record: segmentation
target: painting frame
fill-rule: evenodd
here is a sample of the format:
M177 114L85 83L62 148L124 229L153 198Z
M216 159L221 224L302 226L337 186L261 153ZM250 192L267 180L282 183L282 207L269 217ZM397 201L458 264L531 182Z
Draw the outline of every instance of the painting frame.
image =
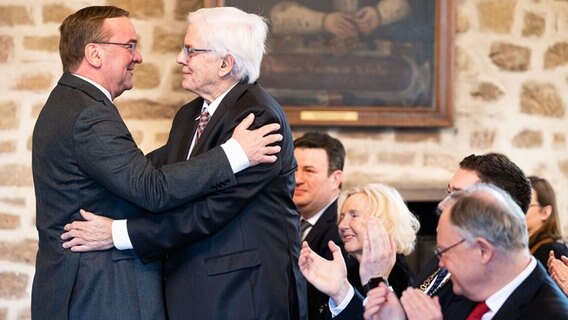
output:
M430 88L431 88L431 98L428 103L412 106L402 106L394 104L346 105L323 106L315 104L299 105L281 102L290 124L295 127L318 127L322 126L335 127L447 127L453 126L454 102L454 75L455 59L454 46L455 24L455 1L449 0L425 0L435 2L435 15L433 27L433 63ZM203 0L204 7L224 6L226 2L222 0ZM256 3L260 6L262 1L248 0Z

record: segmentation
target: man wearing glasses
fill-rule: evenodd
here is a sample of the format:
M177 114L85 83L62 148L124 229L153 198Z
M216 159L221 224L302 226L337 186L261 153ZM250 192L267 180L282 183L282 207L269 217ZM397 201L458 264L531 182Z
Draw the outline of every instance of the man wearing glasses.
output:
M295 163L291 130L282 108L262 87L257 81L265 48L268 26L262 17L229 7L200 9L188 15L188 25L182 47L177 57L183 77L182 87L200 96L183 106L175 116L166 146L158 151L160 164L173 163L189 155L190 159L215 149L230 137L235 127L247 114L254 113L259 124L279 122L283 140L277 144L281 149L275 162L246 169L236 175L237 185L199 198L162 215L152 215L120 221L97 216L86 222L77 221L66 227L65 239L72 239L64 245L78 251L100 249L89 241L95 233L89 231L90 226L101 224L104 231L101 241L125 250L131 247L145 264L167 255L165 275L165 297L169 319L306 319L306 287L297 264L299 252L299 215L293 202ZM204 171L214 170L204 166Z
M506 157L495 152L481 155L470 155L461 160L458 168L448 183L448 198L441 202L438 208L440 212L446 207L452 193L464 190L480 182L489 183L497 186L510 193L515 202L526 212L531 200L531 187L530 182L521 169ZM456 295L452 289L451 274L444 268L439 265L438 255L442 255L460 244L460 241L445 248L441 247L437 249L433 258L423 267L417 283L419 289L429 295L438 297L445 319L466 319L470 312L475 307L475 303L460 295ZM338 314L334 319L348 319L361 318L363 312L362 297L356 294L353 298L347 297L341 307L343 311ZM362 265L366 274L379 274L382 266L378 260L375 265L371 264ZM316 260L321 262L317 265L312 264L311 268L318 268L323 270L324 265L321 260ZM337 285L334 289L339 288L340 280L335 278ZM372 248L373 242L371 238L371 250L380 250L380 248ZM321 285L330 285L322 282Z
M120 251L115 249L85 254L75 253L64 249L60 237L65 224L81 218L79 210L83 208L119 218L132 218L142 215L145 210L157 212L173 208L202 196L237 184L235 174L252 164L275 162L279 147L266 147L282 138L279 134L265 136L278 128L277 124L254 131L245 130L252 122L252 116L235 130L233 137L226 144L189 160L156 168L156 162L145 157L138 148L112 101L126 90L132 89L132 76L135 66L142 62L142 56L136 48L137 38L134 27L128 18L128 12L115 7L87 7L67 17L60 27L60 52L64 73L39 115L33 134L32 165L36 197L37 214L36 222L39 235L39 248L32 291L32 319L165 319L160 261L143 265L132 250Z
M436 251L440 265L452 272L453 289L456 294L462 295L475 302L475 307L464 317L452 317L442 316L442 311L437 299L433 299L418 289L409 289L404 292L399 304L396 297L383 285L369 292L364 318L368 320L391 319L465 319L469 320L492 319L498 320L519 319L565 319L568 315L568 298L559 289L549 276L541 264L530 254L528 246L528 235L523 211L507 193L493 185L481 183L451 195L452 200L445 207L438 222L437 241L440 247Z

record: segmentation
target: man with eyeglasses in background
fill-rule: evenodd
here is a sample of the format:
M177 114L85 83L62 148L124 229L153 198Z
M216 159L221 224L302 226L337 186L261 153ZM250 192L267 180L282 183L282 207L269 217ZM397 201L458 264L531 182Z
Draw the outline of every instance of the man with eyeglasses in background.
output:
M275 163L256 166L236 174L237 185L211 194L164 214L128 219L127 223L89 214L89 222L76 221L67 227L63 239L72 239L64 245L75 251L101 249L92 240L98 225L105 231L99 240L108 245L123 249L133 248L143 262L148 263L167 255L165 275L165 297L169 319L306 319L306 286L297 264L299 253L299 215L293 201L296 164L291 130L282 108L257 82L264 53L268 27L264 18L231 7L202 8L188 15L188 25L182 47L177 59L183 73L182 88L196 93L199 97L183 106L175 116L167 145L159 151L160 164L172 163L188 155L192 158L217 147L229 138L234 129L242 119L252 112L259 124L278 122L283 140L277 143L281 150ZM213 170L203 166L203 171Z
M82 218L79 212L82 208L121 218L130 218L142 215L145 210L157 212L176 207L206 194L227 188L236 184L236 173L251 165L275 162L279 146L266 146L282 139L280 134L265 135L279 128L278 123L253 131L246 130L253 120L253 115L235 129L232 141L190 160L157 168L138 148L112 101L126 90L132 89L132 76L135 65L142 62L142 56L136 47L137 35L126 11L112 6L97 6L82 9L66 18L61 25L60 52L64 73L48 99L38 118L33 132L32 165L36 197L36 222L39 235L39 248L32 291L32 319L165 319L162 283L161 262L143 264L132 250L121 251L114 249L90 253L74 253L62 247L61 234L66 223Z

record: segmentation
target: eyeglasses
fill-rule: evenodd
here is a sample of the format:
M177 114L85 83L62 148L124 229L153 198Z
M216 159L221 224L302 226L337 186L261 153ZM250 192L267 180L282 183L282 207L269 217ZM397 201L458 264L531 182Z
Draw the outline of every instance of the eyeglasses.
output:
M543 207L539 204L530 204L529 207Z
M132 41L127 43L108 42L102 42L95 42L93 43L100 44L119 45L124 47L130 50L131 54L134 54L136 50L137 46L137 43Z
M181 46L181 50L183 53L185 59L187 59L199 53L211 52L214 50L208 49L203 49L193 48L182 44Z
M441 259L444 253L448 252L448 251L457 246L465 241L465 240L463 237L461 240L454 244L444 249L440 250L440 248L436 248L434 251L434 253L438 259Z

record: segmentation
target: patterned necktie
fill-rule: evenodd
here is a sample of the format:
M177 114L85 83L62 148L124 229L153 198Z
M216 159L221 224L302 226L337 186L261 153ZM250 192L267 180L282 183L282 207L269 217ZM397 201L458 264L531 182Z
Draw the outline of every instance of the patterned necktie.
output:
M427 293L429 296L433 296L438 290L440 285L448 273L447 269L443 268L439 268L435 279L432 285L428 291Z
M490 310L484 301L483 302L479 302L473 310L469 315L466 320L481 320L482 316Z
M198 141L205 128L211 117L209 113L206 108L207 107L203 107L199 118L199 121L196 133L196 142Z
M312 226L312 224L306 220L302 219L301 218L300 231L300 236L303 241L305 237L304 235L305 231Z

